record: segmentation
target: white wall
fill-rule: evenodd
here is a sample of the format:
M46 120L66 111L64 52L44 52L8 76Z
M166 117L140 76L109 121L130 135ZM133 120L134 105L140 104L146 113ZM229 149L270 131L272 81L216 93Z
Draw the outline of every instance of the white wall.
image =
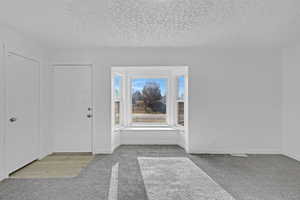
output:
M206 152L249 153L280 153L281 142L281 50L259 49L209 49L187 48L104 48L102 49L85 51L81 50L59 50L53 51L51 62L55 64L71 63L78 64L94 64L94 116L95 144L96 152L107 152L111 151L110 104L110 67L126 65L135 66L152 66L156 65L175 66L189 66L190 81L189 86L189 111L190 151L194 153Z
M190 89L190 143L192 152L229 153L279 153L281 140L281 88L280 53L275 50L261 50L241 50L234 52L227 51L216 53L207 53L208 55L200 55L190 73L191 80Z
M283 119L282 117L283 123L283 144L282 142L283 149L283 153L287 155L296 159L300 160L300 94L299 90L300 86L300 45L288 48L283 51L282 69L283 79Z
M51 79L49 75L50 73L50 68L47 62L46 53L39 45L35 43L34 39L25 36L21 34L16 31L4 26L0 26L0 43L4 43L6 51L12 51L28 57L41 61L41 105L40 116L41 122L40 126L41 134L41 148L40 157L44 156L51 152L51 148L49 143L51 131L50 132L49 120L50 98L49 87L51 87ZM2 45L1 44L0 57L0 74L1 78L0 87L0 114L1 112L0 121L0 149L0 180L5 176L3 167L4 163L4 145L3 141L4 135L4 129L6 121L4 114L4 84L3 80L4 76L3 72L4 68L4 64L3 62L4 58Z

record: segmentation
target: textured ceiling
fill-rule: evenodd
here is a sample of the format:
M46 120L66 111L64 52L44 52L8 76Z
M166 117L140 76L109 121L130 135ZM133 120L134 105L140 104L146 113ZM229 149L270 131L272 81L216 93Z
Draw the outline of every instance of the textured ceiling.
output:
M299 0L44 0L28 0L24 1L12 0L0 0L0 22L32 35L47 45L59 48L74 47L125 46L248 46L259 45L264 46L279 45L294 42L300 32L300 5Z
M170 39L181 33L199 31L209 25L222 25L232 18L240 16L248 10L254 7L258 9L261 7L259 1L255 0L248 1L242 0L238 1L202 0L154 0L150 1L144 0L130 0L126 1L122 0L111 0L109 4L109 12L114 30L119 33L125 33L125 35L129 39L135 37L136 40L146 40L151 37L157 37L156 39L170 38Z

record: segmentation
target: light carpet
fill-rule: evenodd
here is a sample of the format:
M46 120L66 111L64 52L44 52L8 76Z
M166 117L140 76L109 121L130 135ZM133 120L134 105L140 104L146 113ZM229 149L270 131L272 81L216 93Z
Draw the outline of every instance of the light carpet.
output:
M234 198L219 185L214 181L202 170L192 162L189 158L183 157L172 158L170 157L138 157L138 160L149 200L234 200Z
M108 200L118 200L118 181L119 167L119 163L116 163L112 168L111 172L110 183L109 191L108 196Z

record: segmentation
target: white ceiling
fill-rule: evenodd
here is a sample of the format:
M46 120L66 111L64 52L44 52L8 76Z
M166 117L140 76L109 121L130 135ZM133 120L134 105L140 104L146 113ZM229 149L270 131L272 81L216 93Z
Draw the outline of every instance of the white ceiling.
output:
M10 26L34 37L44 44L54 48L94 47L111 46L281 46L295 41L300 33L300 0L23 0L0 0L0 23Z

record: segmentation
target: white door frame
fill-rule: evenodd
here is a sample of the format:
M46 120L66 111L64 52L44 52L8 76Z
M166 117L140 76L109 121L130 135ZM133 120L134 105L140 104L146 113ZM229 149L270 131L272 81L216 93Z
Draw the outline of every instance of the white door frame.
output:
M94 137L95 139L94 126L95 109L94 104L94 75L93 70L94 72L94 68L93 64L53 64L53 70L52 72L54 73L55 68L61 68L70 69L75 68L73 69L84 68L90 68L91 78L90 82L91 86L91 104L92 110L91 127L91 152L94 154L96 154L95 147L95 142ZM52 115L51 119L53 123L53 113L52 111ZM52 94L54 94L54 91L52 91ZM54 90L53 86L52 89L53 90ZM53 100L52 101L53 103Z
M4 86L4 130L3 143L4 143L3 147L4 151L3 150L4 160L4 178L7 178L10 172L8 171L7 166L7 145L6 139L8 132L7 133L8 127L8 121L7 101L7 91L8 93L7 84L6 74L7 70L7 57L11 55L17 56L34 62L38 64L38 92L38 120L38 135L37 146L38 150L37 155L38 155L36 159L40 159L41 154L42 156L41 137L41 127L40 125L41 121L40 117L41 107L40 98L41 100L40 91L40 75L41 71L40 68L41 66L40 61L36 60L36 59L25 56L12 50L12 51L8 50L8 48L5 44L3 45L4 51L4 59L3 57L4 63L3 72L4 78L3 82Z
M7 177L5 166L5 145L4 141L5 133L6 126L5 128L6 110L5 97L6 99L5 92L5 80L6 82L5 75L5 70L4 68L5 64L4 59L5 61L5 47L3 42L1 40L0 42L1 47L0 54L1 52L0 57L1 58L3 59L0 59L0 76L1 74L0 81L0 106L1 106L0 110L2 111L0 114L0 138L0 163L1 161L2 165L0 165L0 181L5 178Z

